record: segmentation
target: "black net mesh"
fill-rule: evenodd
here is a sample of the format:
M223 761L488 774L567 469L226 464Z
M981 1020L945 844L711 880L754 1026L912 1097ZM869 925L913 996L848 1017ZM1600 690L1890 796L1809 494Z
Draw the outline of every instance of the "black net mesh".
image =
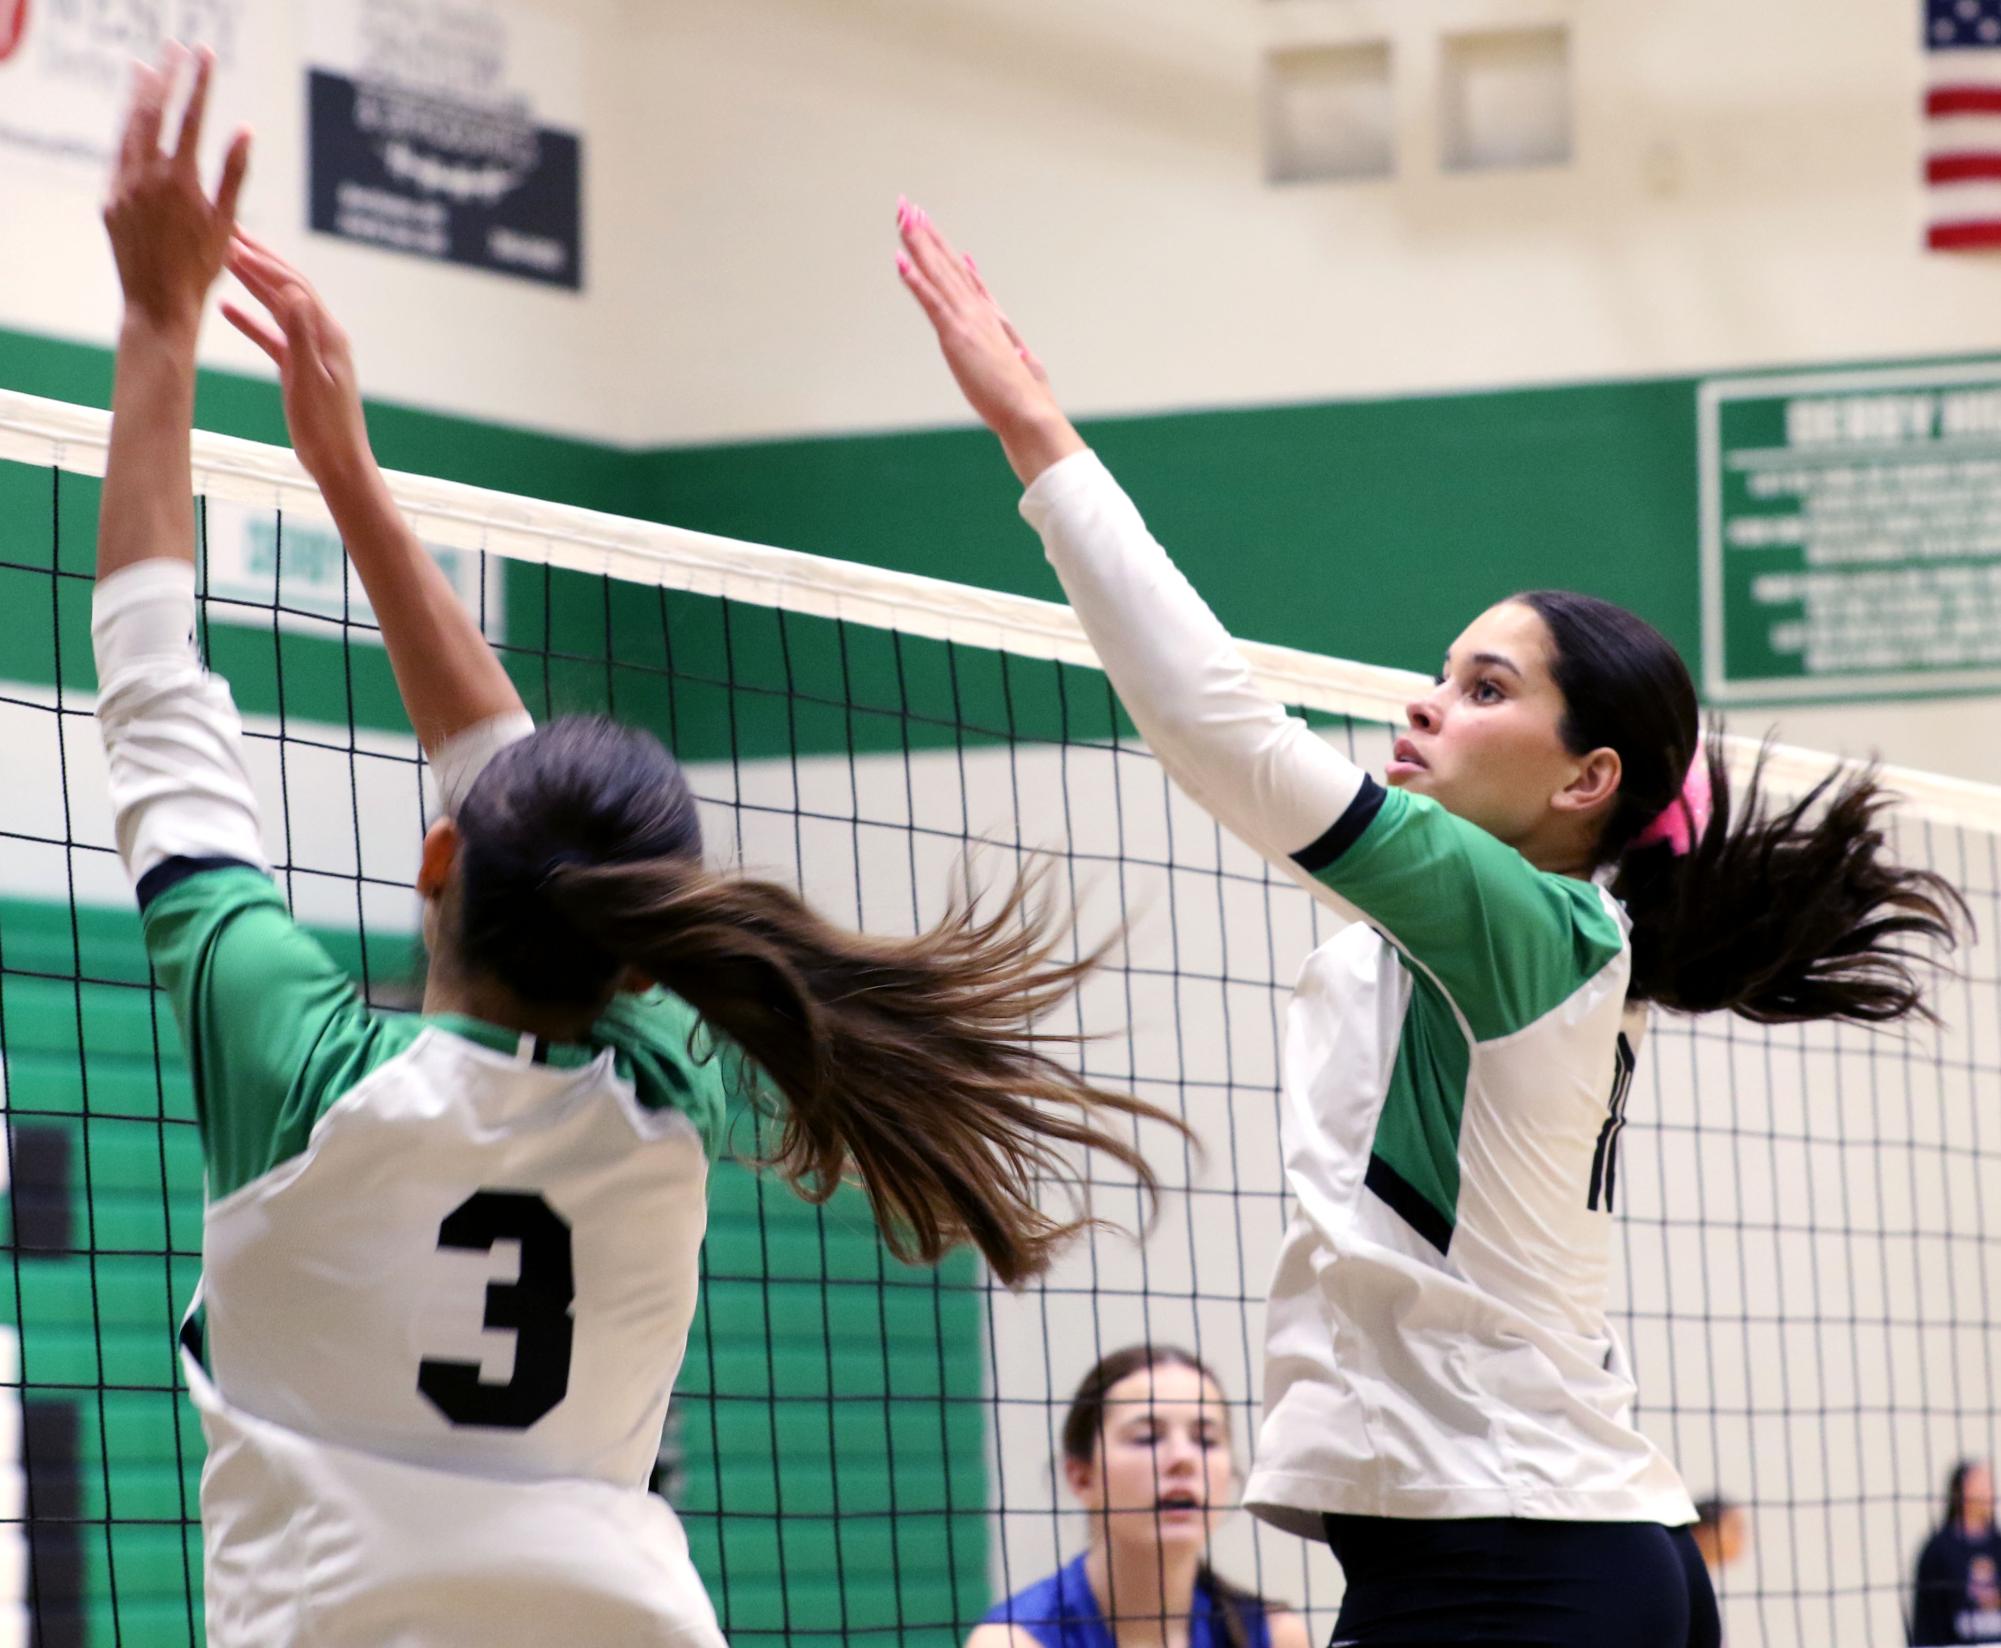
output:
M1088 1532L1063 1483L1057 1436L1073 1385L1100 1355L1142 1338L1193 1350L1224 1386L1240 1465L1255 1435L1264 1293L1287 1214L1278 1131L1278 1056L1291 980L1333 920L1170 789L1092 669L462 551L449 568L537 714L603 709L656 730L691 768L713 852L799 884L830 916L904 933L939 916L963 873L998 881L1028 852L1055 854L1085 942L1123 925L1128 941L1077 1002L1084 1067L1181 1115L1203 1148L1156 1128L1140 1136L1169 1193L1143 1244L1135 1189L1097 1164L1095 1229L1041 1283L1007 1294L964 1255L931 1272L891 1261L850 1193L815 1209L738 1163L714 1175L703 1300L654 1481L678 1508L732 1641L956 1643L993 1602L1081 1552ZM1717 1576L1733 1645L1896 1641L1916 1548L1940 1514L1946 1468L1994 1447L1997 1333L1988 1216L2001 1059L1995 837L1900 814L1899 848L1948 875L1974 905L1983 936L1939 1001L1946 1026L1886 1035L1663 1021L1647 1039L1617 1152L1623 1301L1644 1424L1681 1463L1691 1488L1740 1501L1753 1529L1749 1554ZM6 1078L8 1203L0 1386L0 1618L43 1643L162 1643L200 1636L199 1427L180 1389L172 1343L200 1267L201 1156L178 1036L150 977L114 850L92 709L88 619L97 483L56 469L0 463L0 1068ZM411 881L426 811L420 769L370 617L327 529L220 502L204 508L203 645L244 708L270 853L295 908L385 1009L412 1005L420 972ZM1305 1611L1315 1640L1330 1629L1340 1578L1329 1556L1233 1515L1215 1536L1213 1564L1229 1580ZM1381 727L1329 719L1324 730L1371 766L1386 753Z

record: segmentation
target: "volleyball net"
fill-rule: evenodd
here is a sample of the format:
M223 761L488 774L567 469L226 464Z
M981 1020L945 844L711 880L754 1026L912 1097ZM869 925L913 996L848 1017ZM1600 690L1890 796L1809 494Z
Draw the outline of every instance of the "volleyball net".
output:
M732 1641L957 1643L990 1604L1082 1550L1088 1530L1063 1489L1057 1436L1072 1387L1102 1354L1142 1338L1195 1351L1226 1390L1240 1463L1256 1430L1265 1287L1288 1214L1277 1133L1280 1020L1295 974L1335 920L1176 793L1129 730L1071 614L1059 606L402 475L394 488L539 715L602 710L655 730L681 757L701 798L711 854L796 883L833 918L904 933L941 915L971 857L997 878L1029 853L1053 855L1087 941L1123 924L1130 936L1075 1004L1083 1068L1184 1118L1202 1147L1148 1126L1138 1136L1167 1193L1150 1231L1132 1181L1094 1161L1094 1229L1040 1282L1009 1294L963 1255L932 1271L889 1259L853 1193L814 1209L739 1164L715 1172L702 1302L658 1467ZM1732 1645L1897 1641L1913 1563L1954 1458L1994 1453L2001 1217L1985 1207L2001 1145L2001 792L1900 772L1895 846L1962 889L1981 931L1936 999L1944 1024L1888 1034L1659 1019L1646 1040L1618 1152L1619 1317L1640 1379L1640 1417L1698 1493L1721 1492L1750 1513L1751 1553L1717 1576ZM172 1332L200 1268L201 1159L178 1035L150 978L114 844L93 712L88 616L106 415L0 391L0 1064L6 1107L6 1243L0 1277L0 1642L149 1643L200 1639L199 1428L178 1384ZM294 907L383 1006L412 1006L421 972L412 881L429 802L375 625L312 486L285 450L197 435L202 644L242 706L271 858ZM1366 765L1379 768L1416 676L1252 645L1259 677ZM1235 1515L1217 1535L1213 1562L1226 1577L1303 1610L1324 1640L1341 1590L1328 1555ZM1827 760L1778 751L1780 787L1810 783Z

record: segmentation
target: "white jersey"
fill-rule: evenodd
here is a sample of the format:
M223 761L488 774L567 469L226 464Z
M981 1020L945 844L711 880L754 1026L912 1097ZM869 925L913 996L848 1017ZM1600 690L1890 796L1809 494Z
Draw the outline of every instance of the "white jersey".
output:
M1022 503L1135 724L1176 781L1231 829L1356 923L1309 959L1289 1011L1283 1071L1285 1164L1296 1207L1272 1284L1267 1331L1265 1411L1245 1501L1265 1521L1318 1539L1324 1514L1690 1522L1694 1509L1672 1465L1632 1423L1633 1385L1606 1315L1618 1137L1634 1063L1625 999L1631 959L1624 912L1600 886L1534 869L1517 852L1426 798L1385 789L1254 687L1242 657L1093 455L1083 452L1039 476Z
M198 1366L187 1368L208 1448L202 1480L206 1641L220 1648L544 1648L552 1642L632 1644L637 1648L722 1648L723 1641L679 1522L665 1502L646 1492L582 1478L499 1480L405 1464L391 1457L346 1448L257 1417L222 1400Z
M721 1137L726 1096L715 1067L690 1056L693 1010L671 996L621 997L580 1046L550 1046L474 1020L371 1012L323 948L293 922L264 867L228 689L202 672L187 644L193 581L186 565L153 560L106 579L96 599L100 702L122 851L137 883L149 953L188 1046L208 1170L202 1289L182 1333L187 1370L210 1447L201 1485L211 1648L542 1643L553 1639L716 1646L721 1640L674 1514L645 1488L695 1307L709 1160Z

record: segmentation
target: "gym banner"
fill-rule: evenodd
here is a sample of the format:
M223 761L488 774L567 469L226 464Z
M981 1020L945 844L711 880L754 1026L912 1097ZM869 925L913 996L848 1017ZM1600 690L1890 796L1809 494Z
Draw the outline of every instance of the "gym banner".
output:
M388 249L578 291L582 286L582 136L563 123L581 116L580 47L553 23L457 0L351 0L314 7L314 59L307 72L310 225L313 230Z
M2001 685L2001 362L1817 372L1709 380L1698 392L1705 689L1712 702L1767 702L1991 689Z
M23 162L45 165L71 178L79 195L99 196L130 87L134 59L156 60L163 38L208 44L216 50L219 68L209 124L217 157L230 129L253 113L245 100L251 90L236 72L248 58L268 57L271 17L254 13L249 0L0 0L0 172Z
M204 581L210 620L268 630L274 621L281 628L325 636L336 626L370 644L379 644L377 620L358 579L351 575L341 538L330 525L290 518L212 498L206 502L202 538ZM461 602L481 617L488 636L504 637L505 587L501 564L470 550L426 546Z

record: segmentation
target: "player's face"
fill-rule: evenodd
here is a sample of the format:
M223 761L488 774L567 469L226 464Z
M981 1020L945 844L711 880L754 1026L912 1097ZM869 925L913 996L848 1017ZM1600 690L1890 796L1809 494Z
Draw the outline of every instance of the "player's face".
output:
M1963 1479L1963 1498L1965 1521L1975 1524L1987 1523L1993 1520L1995 1502L1992 1473L1985 1464L1977 1464L1968 1469Z
M1106 1514L1098 1527L1111 1542L1201 1546L1231 1504L1232 1462L1226 1409L1219 1389L1197 1370L1180 1366L1156 1366L1130 1374L1107 1391L1098 1455L1090 1464L1073 1463L1069 1471L1072 1488L1088 1511Z
M1451 645L1433 690L1407 706L1408 729L1397 738L1385 775L1388 784L1428 796L1502 840L1520 845L1548 816L1550 799L1575 778L1579 764L1559 736L1566 706L1549 667L1551 639L1543 619L1529 606L1505 601L1483 612Z
M1736 1562L1747 1552L1750 1541L1750 1527L1748 1513L1740 1506L1732 1506L1723 1513L1718 1530L1718 1552L1720 1564L1726 1565Z

